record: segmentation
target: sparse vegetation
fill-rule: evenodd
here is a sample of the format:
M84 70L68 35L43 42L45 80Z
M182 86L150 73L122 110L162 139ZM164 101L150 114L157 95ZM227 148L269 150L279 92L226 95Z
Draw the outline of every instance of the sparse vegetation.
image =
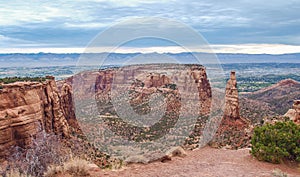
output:
M89 170L88 162L86 160L75 158L76 159L71 159L71 160L59 166L51 166L47 168L49 169L45 172L44 176L47 177L55 177L63 174L66 175L74 176L78 177L83 176L90 176L88 169Z
M6 173L5 176L6 177L32 177L29 175L27 175L20 172L20 171L16 169L12 169ZM0 177L3 177L1 174Z
M273 176L276 177L288 177L288 175L280 170L281 169L275 169L273 172Z
M2 83L7 84L16 82L20 81L24 82L23 81L41 82L42 82L46 80L46 78L44 77L7 77L3 78L0 78L0 83Z
M274 124L267 124L263 126L254 128L254 134L251 141L252 145L251 154L255 156L259 160L265 161L273 163L279 163L284 160L288 160L300 162L300 126L295 124L291 120L286 122L277 122L273 125Z
M54 164L59 165L63 163L71 158L71 153L67 151L67 149L62 146L60 137L56 135L52 134L47 134L44 132L42 132L33 140L32 145L29 149L25 149L18 147L13 147L13 153L9 159L9 165L8 169L3 173L6 175L12 171L14 172L18 171L21 174L29 175L38 177L43 175L49 165Z

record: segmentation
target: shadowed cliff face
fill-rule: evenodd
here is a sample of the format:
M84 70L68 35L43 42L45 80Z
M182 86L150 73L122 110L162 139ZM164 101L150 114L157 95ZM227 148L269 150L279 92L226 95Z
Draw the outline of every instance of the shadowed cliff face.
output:
M46 82L41 83L35 82L18 82L11 84L3 85L3 87L0 91L0 156L7 155L11 146L15 146L26 147L30 145L32 138L34 138L36 134L44 130L48 133L53 132L68 137L70 133L70 128L67 121L69 119L76 118L73 109L72 111L71 96L71 89L67 86L62 87L62 94L59 93L56 83L53 77L48 77Z

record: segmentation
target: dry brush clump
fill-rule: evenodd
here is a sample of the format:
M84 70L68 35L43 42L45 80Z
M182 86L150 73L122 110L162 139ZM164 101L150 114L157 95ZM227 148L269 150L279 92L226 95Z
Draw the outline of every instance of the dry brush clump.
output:
M44 174L45 177L56 177L61 175L68 176L68 175L73 176L79 177L90 176L89 171L89 165L88 161L82 159L76 158L75 158L59 166L53 166L48 167L48 169Z
M5 176L1 175L0 176L1 177L30 177L32 176L21 173L19 170L14 169L12 169L6 173Z
M8 165L6 169L2 173L3 176L8 176L9 173L13 171L21 174L25 174L27 176L31 175L32 176L43 176L44 172L46 171L48 166L53 164L60 165L62 164L71 158L71 152L66 148L64 148L61 142L61 138L57 135L53 134L48 134L44 132L39 133L32 142L32 145L26 149L18 147L12 147L12 155L8 159Z
M33 140L31 146L24 148L17 147L13 147L11 151L12 152L11 156L7 159L8 165L4 169L0 170L0 176L6 177L13 172L13 174L16 174L28 176L37 176L35 177L43 176L46 171L49 171L49 167L62 170L70 169L72 171L76 171L76 167L80 173L80 169L84 169L82 165L84 165L83 161L91 162L97 165L102 168L121 168L123 162L117 159L111 158L107 155L101 152L90 143L83 137L73 136L67 139L63 138L60 136L53 133L48 134L45 132L40 132ZM76 164L78 162L77 166L72 164Z

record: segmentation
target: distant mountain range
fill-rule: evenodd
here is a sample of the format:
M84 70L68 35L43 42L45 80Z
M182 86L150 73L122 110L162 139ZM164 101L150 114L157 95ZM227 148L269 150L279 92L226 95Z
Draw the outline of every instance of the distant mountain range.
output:
M193 55L190 53L180 53L176 54L168 53L163 54L155 53L143 54L139 53L127 54L114 53L108 54L109 53L89 54L78 54L74 53L66 54L44 53L38 53L34 54L28 53L30 54L0 54L0 67L8 67L31 66L57 66L76 65L80 57L85 59L88 58L88 62L93 61L102 62L104 59L106 64L121 64L131 62L135 59L139 60L133 62L141 62L141 61L149 63L154 62L161 62L166 61L170 62L191 63L209 63L215 60L215 55L206 53L193 53ZM300 53L290 54L277 55L261 54L221 54L216 54L221 64L236 63L300 63ZM195 56L201 60L200 62L196 60L194 56Z

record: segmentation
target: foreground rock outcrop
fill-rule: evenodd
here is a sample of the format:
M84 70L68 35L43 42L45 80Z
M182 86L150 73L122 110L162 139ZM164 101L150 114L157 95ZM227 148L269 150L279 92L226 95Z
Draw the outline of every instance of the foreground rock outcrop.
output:
M287 110L289 111L284 115L284 117L288 117L297 124L300 124L300 100L294 100L293 104L292 109Z
M3 84L0 93L0 158L8 154L9 154L10 147L14 146L27 147L31 144L32 139L41 131L45 131L49 133L53 132L57 134L60 134L65 137L69 137L70 133L70 127L67 120L74 119L75 115L73 109L70 109L71 89L64 89L61 95L58 89L54 77L49 76L45 82L18 82L10 84Z

